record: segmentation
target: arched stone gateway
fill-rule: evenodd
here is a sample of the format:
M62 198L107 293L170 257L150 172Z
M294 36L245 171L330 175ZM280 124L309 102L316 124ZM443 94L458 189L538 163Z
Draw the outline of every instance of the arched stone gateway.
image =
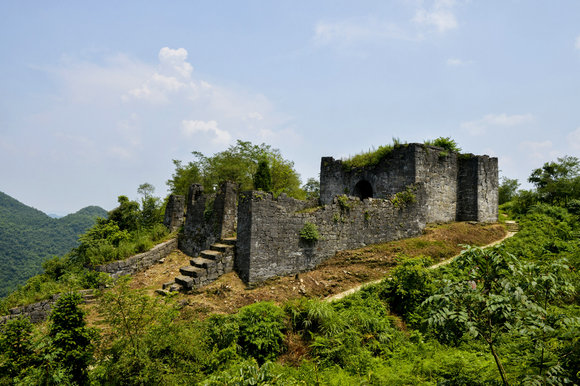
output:
M369 181L365 180L360 180L355 186L354 191L354 195L358 197L362 200L373 197L373 190L372 186Z

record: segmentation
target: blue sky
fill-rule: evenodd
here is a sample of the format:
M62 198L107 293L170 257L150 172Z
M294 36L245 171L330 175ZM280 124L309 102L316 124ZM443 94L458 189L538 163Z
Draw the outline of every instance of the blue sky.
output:
M564 155L580 156L580 2L573 0L525 0L239 1L100 1L0 1L0 190L47 213L67 214L90 204L112 209L119 194L137 198L137 187L145 181L154 185L158 196L166 195L166 181L173 171L172 159L191 160L192 150L212 154L234 144L237 139L268 143L281 150L284 157L293 160L303 180L318 176L320 156L345 157L392 141L393 137L409 142L452 136L466 152L498 156L501 174L524 182L534 168Z

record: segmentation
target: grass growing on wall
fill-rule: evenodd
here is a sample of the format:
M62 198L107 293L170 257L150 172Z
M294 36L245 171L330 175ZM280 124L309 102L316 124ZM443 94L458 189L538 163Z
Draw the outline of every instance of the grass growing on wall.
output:
M377 164L394 149L394 145L385 145L383 146L379 146L379 148L371 150L355 155L352 157L342 161L342 165L346 170L350 170L354 168L358 168L362 167L373 166Z

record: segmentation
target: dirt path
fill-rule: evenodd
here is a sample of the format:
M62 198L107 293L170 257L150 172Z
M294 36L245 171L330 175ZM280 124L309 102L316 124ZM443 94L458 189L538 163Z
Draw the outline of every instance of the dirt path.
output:
M358 291L362 289L363 287L381 282L384 278L364 283L348 290L328 297L323 300L325 301L332 302L341 299ZM486 248L494 246L501 243L508 238L510 238L518 232L509 232L501 239L485 245L481 248ZM461 254L459 254L449 258L441 261L427 268L434 269L450 263L457 257Z

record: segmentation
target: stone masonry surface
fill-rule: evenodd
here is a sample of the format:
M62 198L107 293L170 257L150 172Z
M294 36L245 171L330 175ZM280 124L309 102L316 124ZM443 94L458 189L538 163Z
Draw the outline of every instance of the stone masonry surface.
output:
M23 317L28 317L32 323L38 323L43 322L47 318L51 311L53 306L61 295L57 293L50 298L39 302L20 307L17 307L10 309L10 315L0 316L0 325L1 325L12 319ZM93 299L94 296L92 288L91 289L78 291L83 297L84 301L87 302Z
M351 167L331 157L323 157L321 162L319 203L296 200L282 194L275 199L271 193L251 191L238 194L236 184L224 183L216 194L205 194L200 184L192 185L188 195L184 230L179 239L179 248L193 258L191 266L183 267L181 276L174 281L187 289L202 285L224 270L220 267L230 267L230 263L218 265L215 257L210 264L207 260L213 257L212 246L237 232L237 241L233 257L233 267L246 283L255 283L275 276L292 274L312 269L337 251L418 235L427 223L461 221L496 222L498 213L498 169L497 158L457 153L433 146L415 143L396 146L374 165ZM300 233L307 223L312 223L319 233L319 239L309 241L301 238Z
M270 193L251 191L242 193L240 197L238 216L238 232L236 262L236 270L244 281L252 284L274 276L291 274L311 269L340 250L358 248L369 244L414 236L420 234L425 226L425 186L418 184L412 188L416 202L398 205L387 199L361 199L354 197L335 197L332 203L318 208L313 211L306 208L307 203L281 195L275 200ZM305 241L300 236L300 231L307 222L314 224L318 230L320 237L317 241Z
M177 239L172 239L154 247L149 251L136 255L130 257L126 259L113 262L95 267L95 271L104 272L110 274L114 279L124 275L131 275L146 269L153 265L157 264L162 259L168 255L177 248L178 244Z

